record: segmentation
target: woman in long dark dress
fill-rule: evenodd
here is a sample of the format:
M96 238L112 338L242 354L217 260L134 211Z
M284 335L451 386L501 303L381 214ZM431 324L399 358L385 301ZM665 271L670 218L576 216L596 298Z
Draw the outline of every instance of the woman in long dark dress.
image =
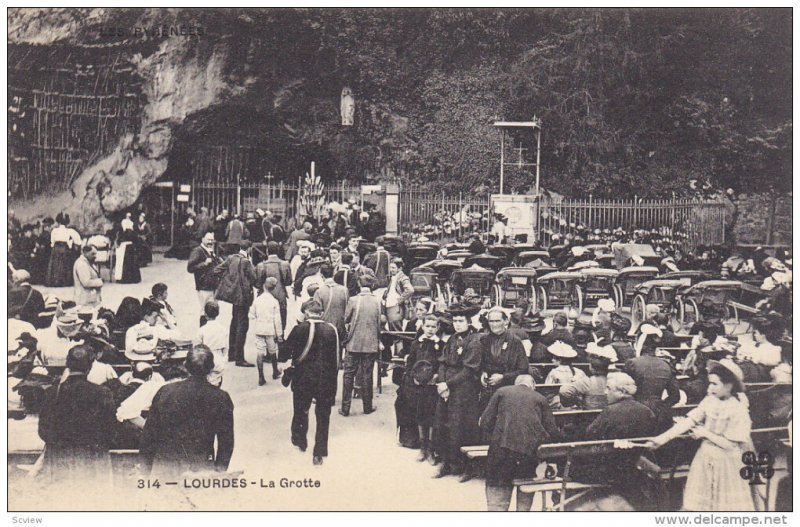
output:
M114 273L115 280L120 283L141 283L141 278L137 247L138 237L133 230L133 224L129 217L122 221L122 229L118 235L117 242L116 262Z
M135 227L135 231L138 236L139 265L142 267L152 263L152 251L151 247L152 239L152 230L150 225L146 220L145 213L140 213Z
M50 231L51 251L46 278L46 285L50 287L68 287L73 285L73 265L77 257L82 241L80 235L73 229L68 227L71 218L67 214L59 213L56 217L56 226Z

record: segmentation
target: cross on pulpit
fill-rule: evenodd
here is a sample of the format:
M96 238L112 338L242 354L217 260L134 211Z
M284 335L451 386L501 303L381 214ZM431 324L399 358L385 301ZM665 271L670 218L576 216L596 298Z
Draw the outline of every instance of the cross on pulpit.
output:
M520 147L513 149L518 152L518 167L520 168L524 165L523 152L527 151L527 149L523 147L521 142L519 146Z

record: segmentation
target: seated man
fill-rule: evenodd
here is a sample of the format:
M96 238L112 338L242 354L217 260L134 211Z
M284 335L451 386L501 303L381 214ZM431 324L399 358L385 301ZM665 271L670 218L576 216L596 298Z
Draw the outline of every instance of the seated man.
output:
M608 405L588 427L586 433L586 440L598 440L643 437L648 437L656 432L655 428L656 418L651 409L632 398L638 390L633 378L622 372L610 372L607 377L607 383L605 392L608 400Z
M530 375L517 375L513 386L505 386L498 389L492 396L479 422L481 428L491 437L486 468L486 489L487 507L489 511L507 511L509 507L515 478L533 478L537 464L537 449L541 444L556 441L561 437L547 401L543 396L535 391L533 379ZM532 504L534 494L524 494L517 492L517 511L529 511Z
M606 391L608 405L588 427L585 436L585 440L602 440L649 437L657 433L656 416L648 407L633 398L637 391L637 387L632 376L619 372L608 373ZM636 503L641 486L634 466L641 453L635 450L623 450L611 455L604 456L601 463L576 465L573 475L577 480L604 483L615 482L628 500Z
M153 345L157 344L158 340L166 340L178 337L177 332L166 327L157 324L160 319L162 307L161 305L149 299L145 299L142 303L141 310L141 321L137 324L132 326L127 330L125 338L125 349L129 351L133 349L137 341L144 339L154 341Z

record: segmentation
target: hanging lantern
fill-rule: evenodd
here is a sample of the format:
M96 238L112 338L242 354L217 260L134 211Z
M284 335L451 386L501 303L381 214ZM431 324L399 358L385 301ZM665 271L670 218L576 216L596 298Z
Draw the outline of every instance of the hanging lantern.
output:
M342 126L353 126L354 122L355 103L352 91L349 87L344 87L341 94L341 102L340 107L342 122Z

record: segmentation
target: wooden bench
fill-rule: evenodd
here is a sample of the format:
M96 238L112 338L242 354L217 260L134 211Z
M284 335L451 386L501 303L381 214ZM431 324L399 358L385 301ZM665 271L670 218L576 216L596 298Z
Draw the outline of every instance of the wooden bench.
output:
M570 468L576 460L591 458L595 460L603 458L620 451L616 446L619 440L595 440L545 444L538 447L537 456L540 461L549 462L564 463L561 476L513 480L518 492L529 493L541 492L546 494L541 503L544 511L547 494L557 491L561 493L561 499L558 505L558 510L563 511L566 505L580 497L590 490L610 486L605 484L577 482L570 480ZM686 478L690 465L682 463L671 463L663 467L651 462L638 463L636 467L661 485L664 492L668 491L670 485L677 479ZM783 444L788 435L788 429L784 427L771 427L752 430L751 435L757 451L772 450L776 441ZM461 451L471 460L485 458L488 454L488 445L462 447ZM686 447L674 446L673 451L686 453L696 441L686 435L676 440L686 442ZM646 437L622 440L643 451L645 442L652 438ZM769 486L768 484L766 503L769 503ZM567 492L578 492L570 497ZM594 410L582 412L599 412Z
M140 460L140 454L138 449L113 449L109 451L113 479L115 484L126 485L130 485L132 480L129 476L135 469ZM7 465L9 480L13 475L23 476L28 474L43 452L41 449L16 449L7 453Z

